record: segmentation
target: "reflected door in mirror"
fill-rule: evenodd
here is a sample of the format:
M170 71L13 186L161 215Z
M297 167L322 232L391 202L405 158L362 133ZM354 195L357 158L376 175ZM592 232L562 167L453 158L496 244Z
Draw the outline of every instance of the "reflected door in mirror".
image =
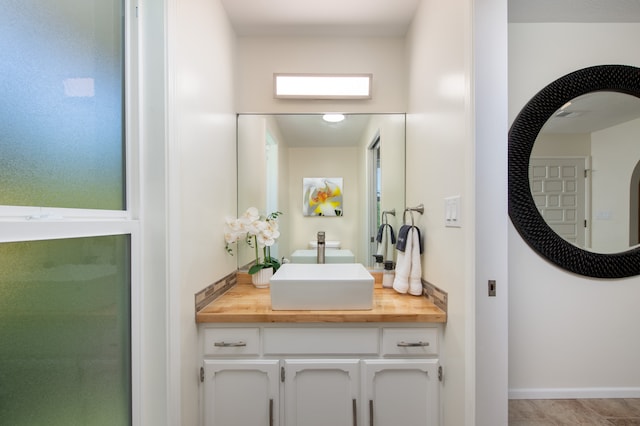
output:
M607 91L600 91L575 97L558 109L546 122L535 141L530 160L530 184L534 201L544 220L558 235L581 248L598 253L610 253L621 252L638 243L638 184L634 182L634 174L640 159L640 99L627 94Z

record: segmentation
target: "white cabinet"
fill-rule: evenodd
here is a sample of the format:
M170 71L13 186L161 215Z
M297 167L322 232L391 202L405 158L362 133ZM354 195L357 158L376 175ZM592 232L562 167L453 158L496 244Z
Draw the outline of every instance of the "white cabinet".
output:
M398 425L409 426L435 426L439 424L439 400L438 361L434 359L428 360L419 360L407 359L399 360L377 359L363 360L363 372L362 389L365 409L363 413L364 425L381 426L394 426Z
M438 325L415 325L364 324L353 326L303 324L299 325L283 324L206 325L200 328L203 362L203 426L327 426L438 426L440 422L440 394L438 342L441 331Z
M203 369L204 375L204 416L206 425L227 426L274 426L279 424L278 410L279 404L279 360L205 360Z
M284 425L307 426L356 426L360 397L359 392L360 359L337 360L297 359L284 359L283 363L284 373Z

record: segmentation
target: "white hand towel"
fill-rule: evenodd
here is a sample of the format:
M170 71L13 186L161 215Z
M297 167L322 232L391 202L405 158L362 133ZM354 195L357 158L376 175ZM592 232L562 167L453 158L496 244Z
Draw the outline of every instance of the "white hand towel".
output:
M423 289L421 279L421 263L420 248L419 233L416 229L412 229L412 242L410 255L411 257L411 265L409 277L409 294L419 296L423 294Z
M411 254L413 241L412 234L414 230L410 229L408 232L407 237L405 251L398 251L397 256L395 277L393 284L393 288L399 293L406 294L409 288L409 276L411 269L411 262L412 258Z

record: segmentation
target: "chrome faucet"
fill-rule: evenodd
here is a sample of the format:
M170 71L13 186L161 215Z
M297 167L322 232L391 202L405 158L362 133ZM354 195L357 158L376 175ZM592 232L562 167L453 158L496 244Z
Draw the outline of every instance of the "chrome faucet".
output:
M319 231L317 235L317 263L320 264L324 264L325 262L325 232L323 231Z

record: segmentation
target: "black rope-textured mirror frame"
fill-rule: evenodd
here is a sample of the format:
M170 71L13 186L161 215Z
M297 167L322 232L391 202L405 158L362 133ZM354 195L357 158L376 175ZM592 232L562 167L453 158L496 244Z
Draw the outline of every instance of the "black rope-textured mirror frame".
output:
M581 95L598 91L610 91L624 93L640 98L640 68L623 65L601 65L578 70L566 75L551 83L535 95L524 107L514 121L510 129L508 139L508 207L511 220L517 230L530 247L548 260L569 271L582 275L597 278L623 278L640 274L640 247L623 252L610 254L596 253L584 250L570 243L559 236L550 228L540 214L534 202L529 183L529 160L535 140L546 121L565 103Z

